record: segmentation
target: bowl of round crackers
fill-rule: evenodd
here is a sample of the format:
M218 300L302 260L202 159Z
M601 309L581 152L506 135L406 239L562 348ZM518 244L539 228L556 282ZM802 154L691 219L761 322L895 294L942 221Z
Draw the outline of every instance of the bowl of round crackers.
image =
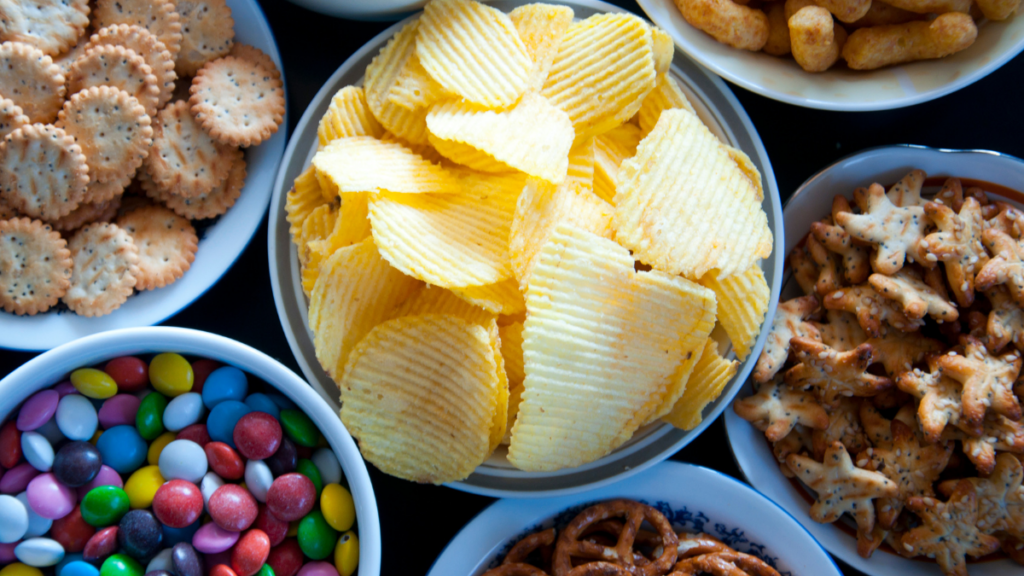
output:
M287 138L277 130L284 121L285 99L277 49L259 5L249 0L205 0L173 3L166 0L101 1L93 5L79 0L60 3L42 2L7 3L0 7L0 59L5 62L0 78L0 305L0 347L41 351L82 336L111 329L155 324L178 312L209 289L241 254L257 228L270 197L270 183Z
M749 382L726 415L726 426L736 461L752 485L794 515L828 550L856 569L869 574L1007 574L1020 572L1024 531L1024 467L1024 427L1021 423L1021 346L1024 341L1020 287L1014 279L1020 252L1023 160L989 151L949 150L903 145L869 149L840 160L803 183L787 205L787 277L769 341Z
M764 341L761 325L770 321L779 282L780 202L769 163L754 128L724 84L675 51L666 34L633 15L603 3L587 1L540 4L444 0L385 31L342 65L309 106L288 149L276 185L269 248L275 301L289 343L309 381L336 406L368 461L391 475L489 495L536 496L569 492L613 482L665 459L702 432L723 409L752 366L750 359Z

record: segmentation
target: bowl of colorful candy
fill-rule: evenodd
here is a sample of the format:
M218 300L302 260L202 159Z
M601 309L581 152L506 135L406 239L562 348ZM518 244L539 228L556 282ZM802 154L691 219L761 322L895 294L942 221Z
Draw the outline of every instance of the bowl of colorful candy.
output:
M194 330L154 327L112 331L84 338L44 353L0 380L0 569L2 576L324 576L378 575L380 567L380 530L373 488L357 447L333 411L301 378L267 355L233 340Z

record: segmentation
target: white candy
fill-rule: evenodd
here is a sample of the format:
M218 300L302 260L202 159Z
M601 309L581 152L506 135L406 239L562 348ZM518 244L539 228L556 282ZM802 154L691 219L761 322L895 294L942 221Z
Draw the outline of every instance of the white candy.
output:
M146 566L145 573L149 573L159 570L173 572L172 563L172 548L167 548L160 551Z
M61 544L52 539L46 538L32 538L22 542L15 547L14 553L18 560L27 565L37 567L44 567L53 566L60 562L64 557L65 551Z
M27 492L22 492L16 496L17 500L24 505L28 513L29 520L28 529L24 537L28 538L41 536L47 533L52 525L53 521L43 517L36 513L31 507L28 500Z
M51 446L57 445L66 439L64 435L60 430L55 418L48 419L48 421L34 431L45 437L50 442Z
M95 408L89 399L79 394L69 394L60 399L57 409L55 419L59 428L64 435L71 440L84 441L90 440L94 435L98 425L98 416Z
M52 467L54 459L54 451L49 441L43 436L36 432L23 432L21 439L21 445L24 456L28 463L38 470L45 472L50 471Z
M180 479L197 484L208 471L208 463L205 452L198 444L190 440L176 440L169 443L160 454L158 464L161 475L165 480Z
M29 518L28 511L25 505L14 497L7 495L0 495L0 543L13 543L23 538L29 527Z
M208 472L202 479L200 487L206 509L209 513L208 503L215 491L226 483L214 472Z
M274 479L269 467L261 460L249 460L246 464L244 477L247 488L257 501L261 502L265 502L267 493Z
M190 392L176 397L169 402L163 414L163 423L166 429L173 432L179 431L188 426L200 421L205 412L202 396L198 393Z
M320 448L313 453L311 459L320 473L324 485L335 483L340 484L342 480L342 470L339 462L333 451L329 448Z

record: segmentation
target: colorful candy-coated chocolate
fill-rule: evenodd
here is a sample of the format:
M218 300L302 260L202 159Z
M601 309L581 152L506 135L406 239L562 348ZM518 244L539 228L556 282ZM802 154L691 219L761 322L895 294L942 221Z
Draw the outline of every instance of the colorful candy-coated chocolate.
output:
M104 464L112 468L120 474L129 474L136 470L145 462L148 446L135 427L123 425L114 427L103 432L97 443Z
M59 393L52 389L48 389L36 393L27 399L20 409L16 421L17 428L22 431L32 431L43 425L55 414L60 398Z
M335 566L330 563L322 561L306 563L298 572L298 576L338 576L338 572Z
M265 502L267 493L274 480L273 476L266 464L262 461L258 460L249 460L246 464L244 477L247 488L258 501Z
M238 576L254 576L266 561L270 551L270 540L266 533L258 529L251 529L244 534L236 544L233 550L231 560L231 566Z
M92 368L80 368L71 373L70 379L75 388L83 395L90 398L103 400L114 396L118 390L115 380L103 371Z
M27 531L29 526L29 517L27 507L15 497L7 495L0 495L0 543L13 543L23 538Z
M224 479L231 480L237 480L243 477L245 470L245 465L241 457L235 450L225 443L221 442L210 442L204 448L205 453L210 467L219 476Z
M66 439L58 426L55 418L52 418L34 431L38 433L48 440L52 446L56 447L63 443Z
M217 404L227 400L241 401L245 399L248 391L248 386L246 374L239 369L229 366L224 366L212 372L207 378L203 388L203 400L207 407L212 410Z
M26 489L29 504L34 511L41 516L52 520L61 518L71 512L77 500L75 492L59 482L51 472L34 477L29 483Z
M154 357L149 363L149 379L155 390L169 397L175 397L190 391L193 385L194 375L191 366L185 358L178 354L172 353L162 353Z
M0 576L43 576L43 573L37 568L29 566L19 562L9 564L9 565L0 570Z
M215 566L221 564L230 567L231 549L222 552L209 554L203 554L204 564L207 566Z
M0 480L0 493L13 495L21 492L25 490L31 480L41 473L30 464L26 463L22 463L7 471Z
M70 394L78 394L77 388L76 390L70 380L66 380L54 386L53 390L57 391L61 398L62 398Z
M317 492L314 483L306 476L297 472L286 474L275 479L267 492L266 504L268 508L275 517L287 522L301 519L312 510L317 501Z
M32 538L41 536L47 533L53 524L53 520L41 516L33 510L30 504L27 492L22 492L15 497L27 508L29 519L29 526L23 538Z
M258 514L254 526L267 534L270 539L272 547L280 544L286 538L289 527L289 522L280 519L270 512L266 504L260 504Z
M117 551L118 541L117 535L118 531L118 526L110 526L97 531L88 541L83 551L83 558L90 562L101 561Z
M166 547L166 543L164 543L164 548L154 556L145 566L145 573L149 574L156 571L165 571L169 572L173 569L172 562L172 547Z
M199 482L208 470L207 456L202 447L198 444L189 440L175 440L167 445L161 453L159 460L159 467L165 479L181 479L195 483Z
M192 367L194 376L192 391L201 394L204 388L206 380L211 373L221 367L221 363L208 359L201 359L192 363Z
M143 576L143 568L139 562L133 558L125 554L114 554L106 558L102 564L100 570L100 576Z
M131 394L118 394L104 401L98 412L98 416L100 425L103 429L108 429L120 425L134 425L136 421L136 417L140 406L140 399Z
M158 466L145 466L133 472L124 485L124 490L128 496L131 509L142 509L150 507L158 490L166 481Z
M275 478L283 474L295 471L298 460L298 456L295 444L288 437L283 437L280 445L275 453L266 459L264 461L270 469Z
M198 423L205 414L205 409L201 395L194 392L187 392L172 399L168 404L163 415L163 422L166 429L172 431L179 431L188 426Z
M127 393L134 393L142 390L149 384L148 365L140 359L130 356L112 359L104 366L104 370L116 383L120 392Z
M239 453L246 458L253 460L262 460L274 454L280 445L282 437L282 430L280 425L274 417L264 412L250 412L238 420L233 432L233 439Z
M173 479L160 486L152 503L154 513L159 521L173 528L184 528L198 520L203 510L204 503L202 494L198 486L193 483L179 479Z
M21 442L21 432L17 429L16 422L9 421L0 428L0 466L6 469L10 469L16 466L22 457Z
M75 553L65 553L64 558L53 567L53 574L59 575L65 566L69 563L76 561L83 561L81 554Z
M38 470L45 472L51 470L55 454L51 443L42 435L34 431L21 433L21 450L26 460L30 464Z
M201 526L192 539L192 545L201 552L208 554L214 554L223 552L229 550L238 540L241 532L226 530L220 527L215 522L211 522Z
M275 576L273 569L269 564L264 563L260 568L258 572L257 571L257 576Z
M209 576L237 576L235 572L226 564L216 564L211 568L209 572Z
M342 535L339 539L335 548L334 555L335 566L340 576L352 576L355 572L359 559L359 542L357 536L354 532L350 531Z
M144 576L175 576L171 571L167 570L155 570L151 571L147 569Z
M71 512L62 518L53 521L50 531L50 537L62 545L66 553L76 553L84 551L87 542L96 534L96 528L85 522L81 514L80 506L76 505Z
M308 478L313 483L316 495L316 499L318 500L323 488L323 481L318 469L314 463L309 459L302 458L297 463L296 472Z
M162 533L160 524L152 513L147 510L132 510L124 515L119 523L118 542L122 551L139 560L147 560L160 550L162 541Z
M285 434L295 442L298 446L311 447L316 447L319 433L315 425L306 414L299 410L282 410L280 417L281 425Z
M164 536L164 545L170 547L179 542L192 542L195 535L202 526L202 520L200 519L183 528L174 528L170 527L165 524L162 529Z
M266 394L281 410L294 409L298 408L296 404L290 399L278 392L267 392Z
M114 486L100 486L89 491L81 502L81 511L83 519L89 524L96 527L106 527L118 523L129 510L130 505L128 496L124 489Z
M268 414L278 420L280 413L280 408L266 394L260 393L254 393L249 395L245 398L244 403L257 412L263 412Z
M339 534L328 524L319 510L313 510L300 521L298 532L298 541L304 555L314 560L322 560L332 553Z
M267 560L267 564L271 566L275 572L275 576L295 576L303 564L304 560L303 553L296 539L292 538L288 538L278 546L272 548Z
M158 465L159 461L159 456L164 448L171 442L176 439L176 434L172 432L165 432L152 441L149 446L147 453L147 463L150 465Z
M336 483L325 485L320 498L320 507L325 519L331 527L340 532L348 531L355 522L355 507L352 495L346 488Z
M98 568L89 563L82 560L77 560L64 565L62 569L57 574L57 576L99 576L100 573Z
M235 448L233 436L234 429L238 421L245 415L253 411L248 406L238 400L226 399L212 407L207 422L207 427L211 440L223 442ZM208 385L204 390L208 392L214 388Z
M118 472L106 465L102 465L96 477L89 483L77 489L79 500L83 499L88 492L95 488L102 486L115 486L119 488L123 488L124 484L123 480Z
M154 440L164 432L163 418L163 414L168 404L168 398L159 392L151 392L142 399L136 418L136 427L140 436L147 440Z
M173 573L179 576L203 576L204 570L204 565L196 550L192 545L183 542L175 545L172 549L172 561Z
M334 452L329 448L318 448L310 458L317 468L324 484L340 484L343 478L340 464Z
M15 555L19 561L27 565L37 567L45 567L54 566L63 559L65 552L62 546L54 540L49 538L36 537L22 541L15 549Z
M89 442L81 441L72 441L62 446L56 453L52 469L54 476L67 487L74 488L87 484L93 480L99 472L102 465L101 455L98 449Z
M12 543L0 543L0 565L4 565L15 561L14 550L18 542L14 542Z
M184 428L177 434L176 439L183 440L190 440L198 444L203 447L211 441L206 424L194 424Z
M57 407L55 419L60 430L69 440L87 441L92 438L98 428L98 413L88 398L78 394L71 394L60 399Z
M226 530L240 532L250 527L258 514L258 509L256 500L250 492L241 486L230 484L225 484L216 490L210 499L208 505L208 510L211 517L217 525Z
M209 505L209 500L218 489L226 483L214 472L208 472L203 478L200 484L200 489L203 496L204 504L208 511Z

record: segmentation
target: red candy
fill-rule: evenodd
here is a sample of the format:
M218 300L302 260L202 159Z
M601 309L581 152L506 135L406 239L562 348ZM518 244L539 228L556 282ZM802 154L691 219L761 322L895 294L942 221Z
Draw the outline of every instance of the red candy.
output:
M267 508L278 518L286 522L298 520L302 518L311 511L316 501L316 488L312 481L304 475L297 473L289 473L279 477L273 481L267 493L266 502Z
M224 530L240 532L250 527L255 520L258 513L257 503L255 499L246 489L234 484L225 484L216 490L209 500L208 507L210 515L216 524Z
M211 442L211 441L206 424L194 424L186 427L177 433L176 440L189 440L198 444L202 447Z
M15 420L9 420L0 430L0 466L6 469L10 469L17 465L22 456L21 441L21 432L17 429Z
M265 504L260 504L258 514L255 522L254 527L261 530L267 534L270 539L271 546L276 546L283 542L287 534L289 527L289 523L278 518L270 512Z
M153 512L159 521L172 528L183 528L195 522L202 513L204 504L201 491L195 484L181 479L174 479L164 483L157 491L152 502Z
M201 359L192 363L192 368L194 376L193 384L191 392L202 393L203 387L208 376L215 370L222 366L220 363L209 359Z
M274 571L275 576L294 576L301 568L304 562L304 556L296 539L290 538L272 549L266 561Z
M231 566L238 576L252 576L257 573L268 558L271 549L269 536L261 530L253 529L242 536L234 546L231 559Z
M210 467L217 475L226 480L234 480L241 479L244 474L245 466L241 458L235 450L225 443L221 442L210 442L203 447Z
M104 370L117 384L119 393L132 393L141 391L149 384L148 365L140 359L130 356L114 358L105 365Z
M252 412L240 417L233 431L233 439L238 450L244 457L254 460L262 460L274 454L280 445L282 437L282 430L280 425L274 417L264 412Z
M67 553L76 553L84 550L88 542L96 532L95 528L84 521L80 511L80 506L76 505L70 513L62 518L53 521L50 532L49 537L59 543Z
M98 561L103 560L118 550L118 526L110 526L95 533L87 542L83 550L83 558L87 561Z
M218 564L209 570L208 576L237 576L237 574L228 566L224 564Z

